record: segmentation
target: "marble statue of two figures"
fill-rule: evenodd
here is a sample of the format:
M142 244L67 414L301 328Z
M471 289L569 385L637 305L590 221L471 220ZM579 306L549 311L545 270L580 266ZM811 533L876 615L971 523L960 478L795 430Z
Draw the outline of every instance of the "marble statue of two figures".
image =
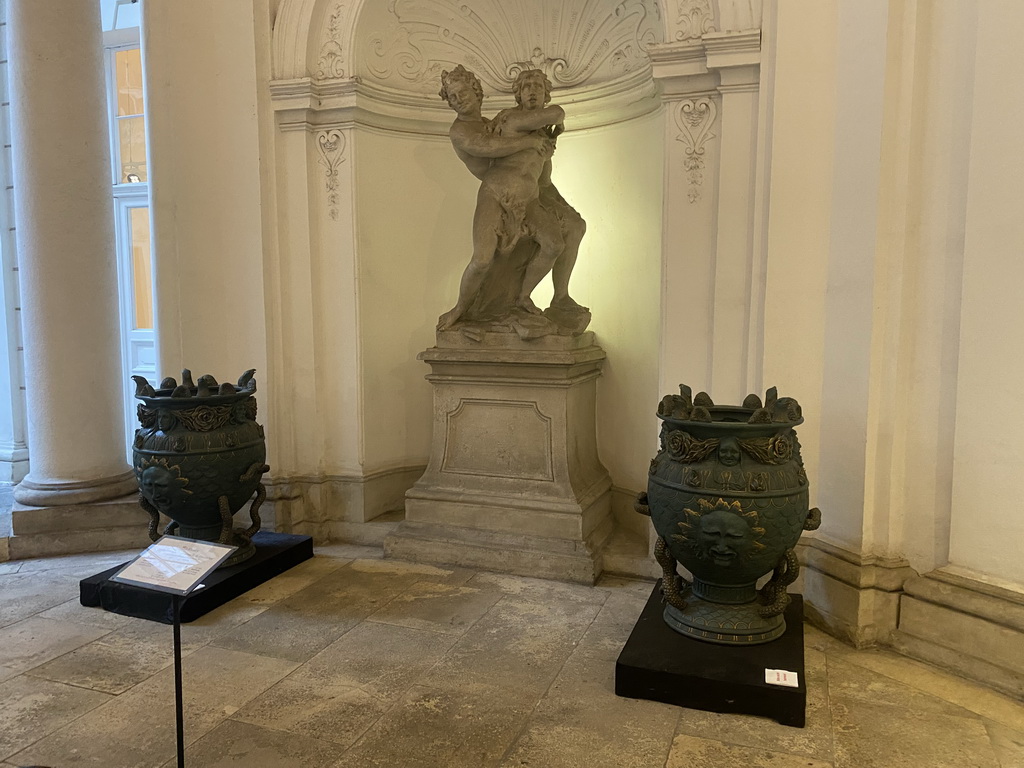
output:
M524 339L550 335L576 335L583 332L591 320L590 311L569 297L569 280L586 227L584 220L561 196L550 178L556 138L564 129L564 109L551 103L551 80L539 69L520 71L512 86L517 107L503 110L490 120L481 114L483 90L477 77L461 65L442 74L440 95L457 114L448 134L458 157L481 182L472 225L473 255L461 278L457 304L439 318L438 331L456 329L473 339L488 331L513 331ZM532 292L550 271L554 290L550 306L542 312L531 299Z

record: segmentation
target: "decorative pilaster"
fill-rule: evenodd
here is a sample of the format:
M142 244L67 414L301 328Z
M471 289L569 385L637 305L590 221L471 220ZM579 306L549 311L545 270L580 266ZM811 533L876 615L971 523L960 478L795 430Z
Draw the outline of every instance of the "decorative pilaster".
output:
M758 234L762 219L760 210L762 149L760 85L761 29L716 32L708 3L687 1L678 3L678 30L675 41L653 46L649 49L655 79L660 84L666 108L666 193L664 207L663 261L666 284L689 285L685 302L671 295L663 308L662 337L671 339L679 327L687 327L688 354L668 356L662 360L661 386L668 391L685 379L698 388L725 392L727 397L742 399L744 393L762 388L761 376L763 295L761 287L764 254Z
M28 408L28 440L31 451L30 471L15 492L16 501L35 506L78 504L125 496L137 488L126 462L123 430L116 267L115 262L108 129L104 113L106 98L103 77L99 0L11 0L9 7L10 74L16 210Z

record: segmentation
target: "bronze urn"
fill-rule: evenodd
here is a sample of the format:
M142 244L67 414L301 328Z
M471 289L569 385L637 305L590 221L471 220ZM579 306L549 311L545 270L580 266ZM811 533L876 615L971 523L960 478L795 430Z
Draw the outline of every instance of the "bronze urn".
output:
M820 523L820 511L808 508L808 482L794 428L803 422L800 406L793 398L778 398L775 388L769 389L763 402L757 395L749 395L740 406L717 406L705 392L692 397L690 388L681 384L679 395L665 396L657 411L662 423L659 452L651 462L647 492L639 495L636 510L649 515L659 536L654 554L663 569L664 619L676 632L712 643L746 645L770 642L785 631L784 611L790 601L785 588L797 578L798 566L794 550L802 531L816 529ZM677 572L677 562L689 572L693 580L683 579ZM773 575L759 590L756 583L769 572Z
M140 504L150 516L149 538L158 539L159 514L171 519L163 533L233 545L240 548L221 567L238 564L256 552L251 539L262 525L258 511L267 494L260 478L268 470L263 426L257 423L254 370L246 371L236 385L218 382L211 376L201 376L197 385L186 368L180 385L172 378L165 378L155 390L144 377L135 376L139 425L134 438L133 465L140 489ZM246 529L234 529L233 516L249 499L251 524Z

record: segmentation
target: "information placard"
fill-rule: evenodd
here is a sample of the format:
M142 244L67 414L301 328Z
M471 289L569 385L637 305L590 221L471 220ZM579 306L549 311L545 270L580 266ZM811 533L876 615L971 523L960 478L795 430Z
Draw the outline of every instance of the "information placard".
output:
M218 543L165 535L151 545L136 558L111 577L111 580L143 588L183 596L189 594L208 575L233 553L238 547Z

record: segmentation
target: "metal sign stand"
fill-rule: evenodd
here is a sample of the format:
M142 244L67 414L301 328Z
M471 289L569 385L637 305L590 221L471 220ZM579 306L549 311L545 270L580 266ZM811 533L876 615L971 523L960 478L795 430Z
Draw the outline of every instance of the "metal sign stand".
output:
M236 551L237 547L173 536L163 536L109 579L144 589L171 595L173 642L177 761L177 768L184 768L184 737L181 647L181 605L184 598L203 586L200 582Z
M174 675L176 722L177 754L177 768L184 768L184 738L183 705L182 671L181 656L181 628L180 615L181 597L177 595L172 595L173 637Z

